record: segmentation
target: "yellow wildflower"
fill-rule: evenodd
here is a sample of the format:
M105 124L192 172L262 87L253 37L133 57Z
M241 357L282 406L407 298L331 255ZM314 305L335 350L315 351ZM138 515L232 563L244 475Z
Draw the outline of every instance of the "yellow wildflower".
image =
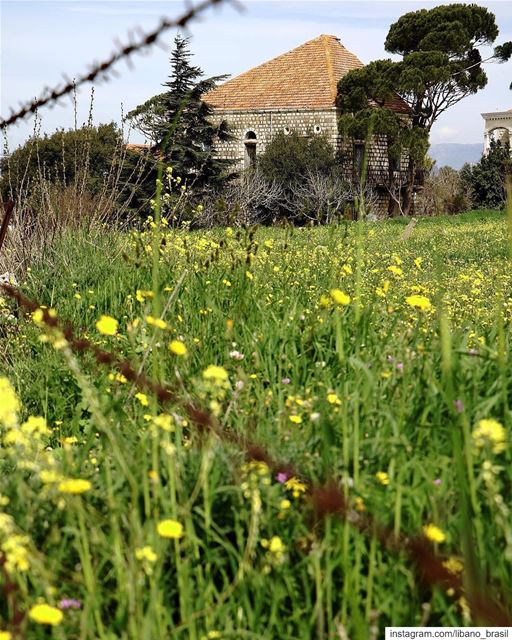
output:
M174 354L178 356L183 356L187 354L187 349L185 345L182 341L178 340L174 340L170 342L169 346L169 350Z
M279 536L273 536L269 542L269 551L274 554L278 556L283 554L286 548Z
M493 419L481 419L472 434L475 445L479 448L483 448L486 444L490 444L494 453L500 453L504 451L506 447L506 433L502 424Z
M136 559L141 561L145 560L151 563L155 563L157 561L158 557L150 545L143 546L145 547L135 549L135 555Z
M403 270L395 265L391 265L386 269L395 275L399 277L403 276Z
M427 297L419 295L413 295L406 298L406 303L409 305L422 311L426 311L431 309L432 305L430 301Z
M60 492L70 494L76 495L81 494L91 489L92 485L88 480L78 479L67 479L59 483L58 489Z
M18 535L11 535L1 544L0 549L5 556L5 567L9 573L14 571L25 572L29 570L28 551L27 546L29 542L28 536Z
M203 378L207 380L212 380L217 383L222 382L228 379L228 374L226 370L221 366L213 365L209 365L203 372Z
M21 425L21 431L28 435L48 435L50 432L47 426L45 418L38 416L29 416L26 422Z
M33 606L29 611L29 616L35 623L54 626L59 625L63 619L63 614L60 610L45 603L41 603Z
M306 492L306 485L295 477L291 477L291 478L287 480L284 484L286 489L292 491L293 497L298 498L300 494Z
M17 413L20 409L21 406L15 392L8 379L4 377L0 377L0 424L1 424L8 428L15 426L17 419Z
M96 323L96 327L99 332L104 335L108 335L112 336L116 334L118 329L118 321L114 318L110 316L105 315L101 315L100 319Z
M332 392L327 394L327 400L330 404L341 405L341 401L338 397L336 393L335 393Z
M42 309L38 307L32 314L32 319L34 323L38 326L39 326L43 323L44 313Z
M155 425L164 431L169 432L173 431L174 429L173 423L173 419L171 415L164 413L154 417L152 420Z
M432 541L437 543L441 543L445 541L446 537L444 533L440 528L433 524L428 524L423 527L423 530L425 537Z
M57 472L53 470L42 470L39 475L40 479L43 484L53 484L58 482L62 482L63 480L62 476Z
M167 323L163 320L160 318L156 318L150 315L149 315L147 316L146 317L146 321L149 325L154 326L160 329L164 329L167 328Z
M354 506L355 510L360 512L364 512L366 509L364 502L362 498L358 496L356 496L354 500Z
M350 304L351 300L350 296L339 289L331 289L330 294L334 302L339 305L345 306Z
M442 563L445 568L450 572L454 574L459 574L463 571L464 567L462 562L456 558L452 557Z
M145 298L151 298L155 297L153 291L143 290L137 290L136 293L136 297L137 301L141 303L144 302Z
M300 424L302 423L302 419L301 416L297 415L290 415L289 418L290 422L291 422L295 424Z
M379 483L385 486L389 485L390 481L389 475L385 472L380 471L375 474L375 476Z
M139 392L136 395L135 393L135 398L139 401L142 406L147 406L149 405L149 401L147 395L143 393Z
M167 519L159 522L157 526L157 532L161 537L175 539L180 539L183 535L183 525L177 521L172 519Z

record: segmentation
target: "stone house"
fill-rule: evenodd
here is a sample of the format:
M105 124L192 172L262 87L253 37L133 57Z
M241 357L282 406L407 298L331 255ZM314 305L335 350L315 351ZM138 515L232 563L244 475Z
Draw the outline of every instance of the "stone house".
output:
M232 140L219 143L216 150L219 157L234 160L238 171L250 167L276 134L281 131L287 134L295 130L303 135L326 135L337 152L343 150L350 160L343 165L344 177L352 181L359 181L363 142L354 140L348 153L339 133L337 123L339 114L336 105L337 83L350 70L360 68L364 65L354 54L347 50L335 35L322 35L229 80L205 95L203 99L214 109L214 118L217 122L227 120L233 135ZM389 167L386 141L384 136L374 136L368 156L367 184L375 190L378 196L378 213L386 213L389 200ZM397 96L388 105L406 118L410 108ZM402 172L403 162L393 167L393 171Z

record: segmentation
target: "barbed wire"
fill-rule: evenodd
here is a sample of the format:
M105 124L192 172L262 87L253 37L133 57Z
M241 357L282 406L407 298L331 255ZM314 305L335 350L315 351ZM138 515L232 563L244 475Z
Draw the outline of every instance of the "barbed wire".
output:
M99 348L88 339L76 337L72 326L69 322L64 324L48 309L31 300L12 285L0 283L0 290L12 299L27 313L41 312L41 322L50 329L59 331L73 351L80 353L91 352L98 364L113 367L141 390L153 393L162 404L174 403L182 407L193 425L202 433L207 432L212 433L222 441L233 445L249 460L264 462L274 474L282 473L300 478L306 486L315 517L313 524L317 524L330 515L347 522L363 535L375 538L384 549L396 554L405 553L421 582L431 587L439 587L456 599L465 598L474 619L480 623L501 627L512 626L512 614L505 603L492 595L492 589L487 585L471 585L466 589L463 575L451 571L446 565L447 558L438 555L424 534L409 536L402 533L397 534L388 526L378 522L376 518L367 511L361 512L353 508L344 487L331 478L320 484L315 483L291 463L275 459L265 447L234 431L226 428L210 413L189 399L183 399L175 389L154 382L143 373L137 371L130 361L114 353Z
M133 54L146 50L158 43L160 36L166 31L173 28L186 27L192 20L196 19L209 8L218 5L230 3L236 6L242 6L235 0L205 0L191 6L180 16L174 19L162 18L155 29L146 33L142 32L137 39L125 45L119 44L119 48L102 62L96 62L92 64L89 71L72 80L65 76L65 84L56 86L52 88L45 88L40 97L23 105L16 111L11 108L11 114L8 118L0 119L0 131L6 129L18 121L34 113L42 107L57 103L62 97L73 92L78 87L84 84L93 82L98 79L108 79L108 74L113 72L113 67L120 61L124 59L130 61Z

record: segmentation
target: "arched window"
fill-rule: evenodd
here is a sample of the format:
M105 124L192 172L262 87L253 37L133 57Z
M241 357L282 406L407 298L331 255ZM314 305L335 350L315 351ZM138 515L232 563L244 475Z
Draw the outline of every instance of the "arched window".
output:
M493 141L501 145L510 147L512 140L512 129L510 129L505 126L497 126L486 131L484 135L484 156L488 153L490 147L491 141Z
M505 127L497 127L488 132L491 138L495 141L500 143L505 146L510 144L510 131Z
M256 159L257 137L255 131L248 131L245 136L244 147L245 145L245 151L244 164L245 168L254 167L256 163Z

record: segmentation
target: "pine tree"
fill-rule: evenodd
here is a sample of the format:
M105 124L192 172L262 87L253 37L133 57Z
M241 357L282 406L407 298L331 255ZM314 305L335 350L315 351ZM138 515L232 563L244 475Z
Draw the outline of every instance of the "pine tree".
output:
M474 94L486 85L488 79L482 65L489 61L506 62L512 55L512 41L496 47L493 55L483 60L480 51L482 45L492 46L499 34L493 13L486 8L471 4L443 4L432 8L407 13L391 25L385 43L385 50L403 57L399 60L377 60L360 69L350 71L338 83L338 106L343 116L340 122L342 133L361 139L371 139L370 133L387 135L390 146L388 150L391 167L404 148L408 153L405 186L403 190L403 213L410 214L413 203L413 194L427 149L430 130L442 113L465 97ZM409 109L409 123L391 108L398 95Z
M201 192L206 186L217 187L229 176L231 162L214 157L215 145L216 140L223 141L229 138L228 125L224 120L218 125L212 123L211 118L213 111L211 107L202 100L202 96L214 88L218 82L224 80L227 76L220 76L204 79L202 70L190 62L189 40L177 35L174 41L175 46L170 58L171 72L168 80L164 84L166 91L153 97L129 113L127 118L132 121L134 126L148 137L153 143L154 152L169 166L173 167L173 174L180 177L196 194Z

